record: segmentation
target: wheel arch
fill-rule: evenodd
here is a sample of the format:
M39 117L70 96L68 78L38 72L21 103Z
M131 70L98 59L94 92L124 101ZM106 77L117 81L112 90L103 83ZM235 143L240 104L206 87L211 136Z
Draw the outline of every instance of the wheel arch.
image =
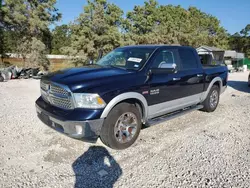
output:
M218 81L217 81L212 85L214 85L218 86L220 91L221 91L222 86L222 82Z
M215 77L210 83L207 89L204 93L202 98L202 102L206 99L213 85L217 85L219 87L220 93L222 90L222 86L223 88L222 82L223 84L222 78L218 77Z
M142 118L143 122L146 122L148 115L148 105L146 100L144 96L139 93L135 92L126 92L128 93L124 93L117 96L110 101L105 108L101 116L101 118L106 118L111 110L118 104L122 102L128 102L136 104L137 107L140 107L142 115Z

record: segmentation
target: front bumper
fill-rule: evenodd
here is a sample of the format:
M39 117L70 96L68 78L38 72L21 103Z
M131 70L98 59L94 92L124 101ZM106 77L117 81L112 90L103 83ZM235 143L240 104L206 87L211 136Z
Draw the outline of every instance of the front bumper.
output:
M61 120L61 118L57 117L54 115L43 109L36 104L37 115L42 122L51 128L72 138L77 139L88 142L95 143L97 140L100 134L104 119L100 119L81 121L71 121Z

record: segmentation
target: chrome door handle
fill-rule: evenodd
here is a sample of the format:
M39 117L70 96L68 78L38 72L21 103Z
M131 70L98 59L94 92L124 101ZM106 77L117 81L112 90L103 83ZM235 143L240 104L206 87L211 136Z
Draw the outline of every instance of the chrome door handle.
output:
M180 78L173 78L174 81L178 81L182 79Z
M197 77L203 77L203 74L197 74Z

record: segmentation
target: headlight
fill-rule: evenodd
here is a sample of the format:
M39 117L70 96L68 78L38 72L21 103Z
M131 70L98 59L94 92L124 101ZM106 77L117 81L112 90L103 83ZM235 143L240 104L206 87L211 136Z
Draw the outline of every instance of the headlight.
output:
M97 94L91 94L73 93L77 109L78 108L87 108L96 109L103 108L107 105L106 104L102 98Z

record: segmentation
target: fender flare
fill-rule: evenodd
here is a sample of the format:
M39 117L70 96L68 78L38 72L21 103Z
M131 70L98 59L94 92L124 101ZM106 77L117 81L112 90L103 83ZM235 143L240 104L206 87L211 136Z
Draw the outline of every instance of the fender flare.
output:
M111 110L112 110L114 106L115 106L122 101L129 99L136 99L140 101L143 109L142 109L144 113L143 114L143 121L146 121L148 116L148 105L146 100L144 96L139 93L135 92L128 92L121 94L112 99L105 108L103 112L102 113L100 118L106 118Z
M215 77L210 83L207 89L204 93L202 97L202 101L200 102L203 102L207 97L213 85L217 82L219 82L220 83L220 87L219 85L220 89L219 87L221 93L222 89L222 79L219 77Z

